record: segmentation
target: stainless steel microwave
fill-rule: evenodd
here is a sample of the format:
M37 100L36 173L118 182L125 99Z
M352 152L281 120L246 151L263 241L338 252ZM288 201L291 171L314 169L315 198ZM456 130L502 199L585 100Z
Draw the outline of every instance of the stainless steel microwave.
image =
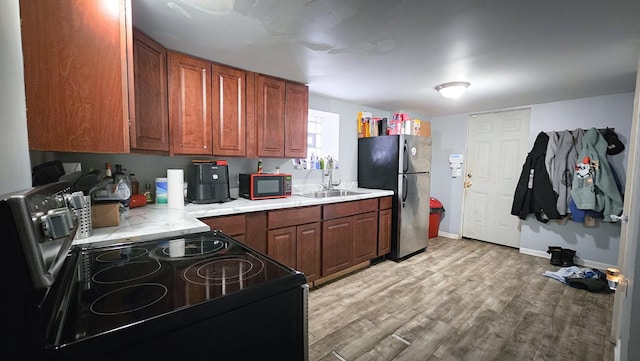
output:
M239 174L239 196L252 200L278 198L288 197L292 195L292 178L291 174L283 174L279 173L267 174L260 173L260 174L255 173L253 174Z

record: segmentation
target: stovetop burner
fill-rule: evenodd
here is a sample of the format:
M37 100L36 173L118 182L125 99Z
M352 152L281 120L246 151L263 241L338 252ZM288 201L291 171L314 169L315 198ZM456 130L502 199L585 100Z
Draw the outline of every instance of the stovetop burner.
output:
M190 266L184 271L183 275L184 279L192 283L206 286L211 285L224 285L236 283L242 284L247 280L259 274L264 268L264 262L250 255L240 257L232 257L201 261Z
M105 294L92 302L90 308L93 313L104 316L113 316L127 313L137 311L152 305L164 298L167 293L167 287L156 283L142 283L123 287Z
M110 266L95 273L92 277L93 281L100 284L114 284L138 280L151 275L160 270L161 266L160 261L151 259L151 260L129 261Z
M212 255L216 252L220 251L227 247L226 243L221 240L202 237L202 239L176 239L165 242L153 250L152 253L153 257L164 260L180 260L186 258L197 258Z
M127 261L141 257L147 254L148 250L144 248L134 247L127 247L102 253L96 257L96 261L108 263L113 262L118 262Z

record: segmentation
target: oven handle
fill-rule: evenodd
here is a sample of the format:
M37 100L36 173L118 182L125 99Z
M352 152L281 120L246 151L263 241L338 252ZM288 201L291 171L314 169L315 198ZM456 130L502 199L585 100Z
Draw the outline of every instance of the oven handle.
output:
M73 220L74 225L70 235L66 236L58 253L47 271L47 272L51 277L57 274L61 268L72 246L73 241L77 232L79 225L79 220Z

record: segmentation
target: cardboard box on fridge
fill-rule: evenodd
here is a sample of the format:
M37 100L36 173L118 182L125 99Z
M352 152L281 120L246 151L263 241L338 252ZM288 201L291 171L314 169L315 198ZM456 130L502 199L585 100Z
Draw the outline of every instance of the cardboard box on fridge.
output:
M431 125L430 121L426 121L422 120L420 123L420 128L419 135L421 136L430 137L431 135Z
M371 125L369 123L372 117L372 113L367 111L360 111L362 112L358 112L357 123L358 138L366 137L370 136L369 132L371 131L368 127Z
M429 121L423 121L421 122L420 131L420 136L431 137L431 122Z
M111 202L109 203L96 203L92 204L91 209L91 213L92 227L97 228L113 226L119 225L120 216L119 211L119 202Z

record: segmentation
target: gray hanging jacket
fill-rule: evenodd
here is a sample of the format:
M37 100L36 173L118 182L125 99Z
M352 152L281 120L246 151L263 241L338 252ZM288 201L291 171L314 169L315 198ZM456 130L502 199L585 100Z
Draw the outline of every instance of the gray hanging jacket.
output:
M610 215L618 215L622 214L623 202L622 196L617 186L608 161L606 153L608 144L597 128L591 128L584 133L583 142L583 146L578 156L575 167L575 172L572 186L571 195L578 209L586 210L603 211L603 222L612 222Z
M573 137L570 131L565 130L557 132L549 132L549 142L547 148L547 153L545 157L545 166L548 172L552 187L558 196L556 207L559 214L563 216L569 213L569 205L572 175L574 168L573 163L568 169L567 158L574 146Z

